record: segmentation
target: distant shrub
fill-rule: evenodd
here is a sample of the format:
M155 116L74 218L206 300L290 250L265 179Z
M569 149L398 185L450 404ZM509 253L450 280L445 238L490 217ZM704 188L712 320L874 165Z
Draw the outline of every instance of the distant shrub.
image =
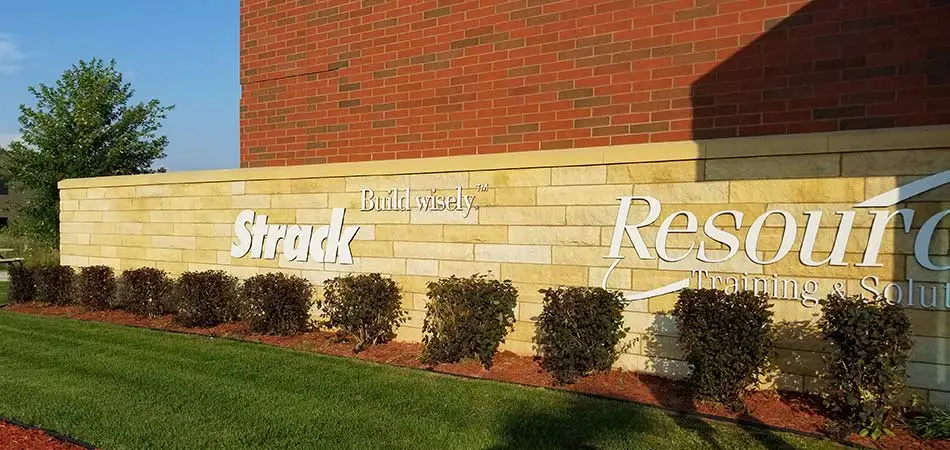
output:
M540 290L544 295L542 312L538 318L536 339L538 355L541 359L541 367L550 373L558 383L570 383L595 371L607 371L618 358L618 345L627 333L623 326L623 298L621 293L608 291L600 288L582 287L559 287Z
M114 301L114 297L116 293L116 282L113 269L107 266L90 266L81 268L76 281L76 300L79 304L93 309L100 310L109 309Z
M8 301L13 304L30 302L35 299L36 291L36 287L33 270L32 268L20 265L15 265L10 267L8 274L10 282L8 293Z
M33 269L36 288L35 295L37 301L47 303L54 305L67 305L73 303L74 299L73 284L75 277L75 273L72 267L59 265L48 265Z
M406 314L401 308L401 297L399 289L394 281L383 277L378 273L349 275L324 281L324 298L319 305L323 315L329 319L326 325L339 331L341 336L355 340L354 352L358 352L370 346L387 342L395 337L398 326L406 320Z
M888 304L881 299L866 300L858 296L843 296L832 294L822 304L823 314L819 322L823 337L830 342L830 351L825 357L825 368L821 375L820 389L829 418L829 431L841 437L853 431L876 440L883 434L891 434L888 425L900 407L899 396L903 390L907 363L912 345L909 320L901 307Z
M237 320L240 313L238 282L237 278L219 270L211 270L199 272L184 272L175 284L172 297L177 311L175 321L183 326L194 327L210 327Z
M767 297L747 291L730 294L714 289L686 289L681 291L673 312L680 333L679 344L691 369L688 380L693 392L697 397L720 402L732 408L740 407L742 394L754 384L759 377L765 373L768 359L774 350L774 337L772 333L772 310Z
M254 276L244 281L240 291L245 315L252 331L262 333L281 335L292 335L306 330L310 322L310 309L313 304L312 288L310 282L297 276L289 276L283 273L269 273Z
M916 435L924 439L950 440L950 411L934 409L914 418L910 422L910 428Z
M483 275L477 274L467 278L450 277L427 283L429 301L423 326L423 346L422 361L426 363L456 362L469 357L477 357L486 369L490 368L495 352L515 323L514 311L518 293L509 280L502 281L490 279Z
M170 305L173 283L166 272L155 268L143 267L124 271L119 278L116 297L112 306L132 313L142 317L154 317L173 312L173 308Z

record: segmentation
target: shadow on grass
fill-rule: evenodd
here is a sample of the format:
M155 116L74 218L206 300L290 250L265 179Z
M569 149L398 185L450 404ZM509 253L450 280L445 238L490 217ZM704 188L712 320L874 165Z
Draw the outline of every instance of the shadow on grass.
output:
M531 408L523 405L514 408L505 415L502 429L499 433L497 443L489 450L540 449L565 449L590 450L602 448L600 443L624 436L634 436L639 433L649 432L650 425L655 422L655 418L649 417L645 411L624 407L620 404L605 403L584 397L568 399L569 404L566 408L550 409Z

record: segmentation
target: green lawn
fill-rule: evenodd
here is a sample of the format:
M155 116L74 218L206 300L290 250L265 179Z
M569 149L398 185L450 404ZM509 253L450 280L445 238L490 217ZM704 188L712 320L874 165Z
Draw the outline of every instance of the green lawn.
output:
M488 449L541 448L666 449L837 448L826 442L687 418L673 418L655 409L541 389L453 377L261 345L63 319L31 316L0 310L0 415L71 435L106 449L228 449L353 448Z
M7 296L9 288L9 283L4 281L0 281L0 306L7 304Z

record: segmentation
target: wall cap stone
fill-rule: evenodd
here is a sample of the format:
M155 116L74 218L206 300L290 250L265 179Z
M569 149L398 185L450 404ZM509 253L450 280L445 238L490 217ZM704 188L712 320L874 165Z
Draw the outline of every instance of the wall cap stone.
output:
M940 148L950 146L950 125L932 126L736 138L580 148L573 149L456 156L431 158L252 168L177 172L158 174L71 179L59 181L59 189L72 189L167 184L319 178L452 172L469 171L655 162L747 157Z

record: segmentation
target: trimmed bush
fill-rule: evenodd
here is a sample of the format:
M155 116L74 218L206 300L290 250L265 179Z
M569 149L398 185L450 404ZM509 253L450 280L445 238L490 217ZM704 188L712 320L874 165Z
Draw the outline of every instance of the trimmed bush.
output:
M35 293L36 301L47 303L54 305L67 305L73 303L73 284L75 277L75 273L72 267L59 265L49 265L35 268L33 273L36 288Z
M830 351L825 357L825 367L819 385L829 419L829 431L838 436L845 436L852 432L875 439L891 431L886 427L896 415L900 395L903 390L907 363L912 344L910 337L910 322L901 307L888 304L882 299L867 300L857 296L843 296L832 293L822 305L823 314L819 322L823 337L830 342Z
M551 373L557 382L562 384L574 382L578 377L586 376L595 371L607 371L618 358L618 345L626 335L627 329L623 329L623 298L621 293L608 291L601 288L579 287L560 287L540 290L544 294L543 309L538 319L536 342L542 368Z
M144 267L125 271L120 275L113 307L127 311L142 317L154 317L173 312L170 303L170 297L172 293L173 282L165 272L156 268Z
M491 367L493 357L498 347L515 323L514 310L517 299L517 291L509 280L501 281L488 278L484 275L477 274L467 278L451 277L428 283L428 304L423 326L423 350L421 359L425 363L456 362L469 357L476 357L487 370Z
M355 340L354 352L358 352L372 345L388 342L394 337L399 324L406 320L406 314L401 308L401 297L399 289L394 280L382 277L379 273L339 276L324 282L324 299L319 303L322 314L329 319L326 325L339 331L341 337Z
M910 428L916 435L924 439L950 440L950 411L947 411L934 409L914 418L910 422Z
M680 293L673 312L680 334L679 339L680 347L691 369L688 381L695 397L719 402L736 409L740 408L742 395L766 372L766 364L774 349L774 337L772 333L772 312L767 296L753 294L750 290L727 295L723 290L705 289L684 289Z
M11 303L25 303L35 300L36 288L33 270L32 268L19 265L14 265L9 268L9 279L10 281L8 293L8 301Z
M172 297L177 311L175 321L183 326L192 327L211 327L237 320L240 314L238 279L219 269L199 272L184 272L175 284Z
M254 276L244 281L241 287L241 298L245 309L244 313L252 331L269 334L282 335L292 335L306 330L310 323L310 309L313 305L312 288L310 282L297 276L289 276L283 273L269 273Z
M114 272L112 268L107 266L91 266L80 269L76 282L76 301L81 305L97 310L103 310L110 309L116 293L116 282Z

